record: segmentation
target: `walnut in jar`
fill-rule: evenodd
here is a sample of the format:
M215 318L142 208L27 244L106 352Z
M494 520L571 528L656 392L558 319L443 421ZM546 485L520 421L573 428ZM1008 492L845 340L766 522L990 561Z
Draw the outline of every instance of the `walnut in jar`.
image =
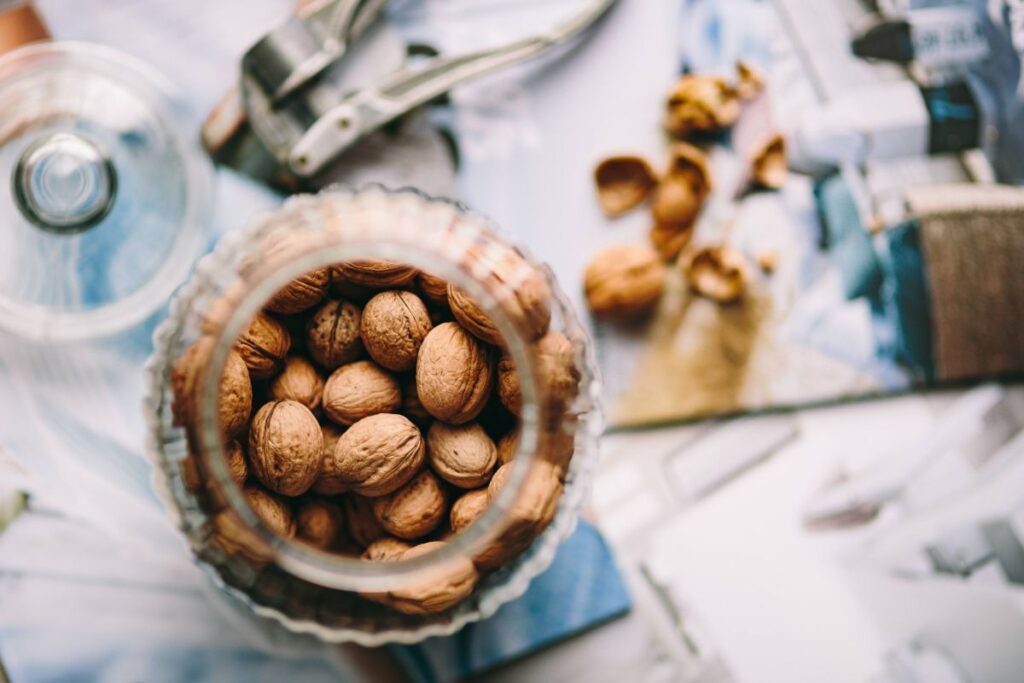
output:
M474 488L484 485L489 480L497 459L497 452L495 444L479 424L471 423L455 426L448 425L441 422L435 422L428 431L427 441L430 464L438 475L450 483L461 488Z
M469 526L483 515L490 502L490 495L486 487L468 491L461 496L453 503L449 517L451 529L457 533Z
M324 385L323 394L323 405L325 414L333 421L341 425L350 425L370 415L394 412L402 405L401 390L397 379L371 361L364 360L343 365L335 370Z
M554 518L562 491L558 468L550 463L539 461L532 464L524 482L509 510L497 538L474 557L475 565L487 569L497 568L525 550ZM498 496L515 463L509 463L498 469L488 486L488 491L492 501Z
M372 499L353 494L347 494L342 498L342 502L347 530L352 540L361 547L366 548L374 542L384 536L384 531L373 512Z
M260 269L279 266L299 256L310 248L308 236L292 230L278 230L266 236L258 249L249 254L239 265L239 273L247 279L257 277ZM329 281L329 269L320 268L293 280L273 295L264 307L269 311L285 315L292 315L304 311L317 304L325 295Z
M335 265L336 278L358 285L376 288L398 288L409 284L417 274L417 270L410 265L384 260L358 260Z
M445 611L462 601L472 593L479 577L473 564L468 558L454 557L444 562L431 566L424 577L417 579L409 585L389 592L385 603L402 613L416 615L433 614ZM440 541L434 541L415 546L401 555L400 559L411 559L422 556L443 547L444 543Z
M395 414L377 414L362 419L354 424L339 438L334 451L325 457L318 484L319 491L350 490L361 495L374 497L388 494L405 484L419 471L425 459L425 445L419 429L404 416Z
M268 488L282 495L289 496L301 495L311 487L319 475L324 456L321 428L313 414L303 405L295 401L273 401L262 406L253 418L249 434L249 455L254 475Z
M416 278L417 289L422 295L426 299L435 306L448 307L447 291L448 283L446 279L424 272L420 272Z
M611 247L600 252L592 259L585 272L584 289L588 307L594 315L616 318L636 317L647 313L657 305L663 291L666 277L666 269L656 251L646 245L624 244Z
M214 344L213 337L204 336L184 352L173 365L170 378L173 396L172 410L175 422L179 426L194 427L199 399ZM253 392L250 374L243 359L236 351L232 350L227 355L225 366L221 377L218 404L219 424L226 437L233 437L243 430L249 419L252 410Z
M236 342L235 347L248 368L253 379L268 379L280 372L291 346L290 334L283 324L275 318L261 312L256 315Z
M298 538L322 550L328 550L333 548L338 540L344 532L345 524L343 512L337 503L323 498L310 497L299 501L296 505L295 514Z
M461 424L475 419L485 407L491 391L494 362L490 350L456 323L444 323L431 330L421 346L416 367L416 382L419 399L424 408L437 419L453 424Z
M361 313L359 308L349 302L340 300L329 300L320 306L307 323L306 332L307 347L311 357L325 369L332 370L345 363L351 362L360 356L363 350L362 342L359 334Z
M410 540L422 537L434 530L447 515L447 501L443 490L436 476L427 470L421 472L400 488L389 494L373 499L372 504L375 516L385 531L399 538Z
M258 485L252 484L244 487L243 494L249 506L260 520L273 532L285 539L293 538L296 533L296 523L290 507L287 501Z
M408 291L390 290L378 294L369 300L362 312L360 329L364 347L374 361L385 368L395 371L408 371L415 365L419 348L432 326L428 311L420 298Z
M314 412L320 408L322 400L324 381L316 367L303 356L291 355L286 360L282 372L272 380L269 386L270 395L275 400L293 400L301 403Z
M374 561L390 561L397 560L404 552L412 547L408 542L392 537L386 535L375 540L366 546L364 553L362 555L363 559Z

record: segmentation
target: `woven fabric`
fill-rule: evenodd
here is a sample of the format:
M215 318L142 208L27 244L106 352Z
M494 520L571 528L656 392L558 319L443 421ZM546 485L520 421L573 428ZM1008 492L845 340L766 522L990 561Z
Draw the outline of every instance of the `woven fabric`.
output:
M1024 189L995 186L964 185L927 187L909 193L908 202L913 213L919 218L930 297L935 370L938 381L956 381L985 377L1024 374L1024 217Z

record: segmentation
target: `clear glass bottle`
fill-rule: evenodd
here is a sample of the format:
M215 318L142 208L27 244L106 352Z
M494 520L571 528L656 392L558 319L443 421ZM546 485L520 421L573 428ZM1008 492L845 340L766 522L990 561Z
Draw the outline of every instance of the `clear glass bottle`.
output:
M148 451L155 465L157 484L196 556L225 590L249 604L257 613L278 619L288 627L335 641L351 640L368 645L391 641L412 642L431 635L450 634L466 623L486 617L525 591L531 579L550 565L558 544L572 532L597 453L597 436L601 428L595 365L587 336L547 267L537 265L499 236L491 222L453 202L427 197L415 191L370 187L355 191L331 189L314 196L293 197L279 210L228 236L203 260L173 301L169 318L155 334L156 349L148 367ZM366 260L397 261L444 279L476 301L499 332L520 379L519 446L505 485L478 521L448 538L441 548L417 558L374 563L323 551L275 535L246 504L241 487L230 477L218 412L221 373L239 335L274 294L295 278L332 264ZM521 554L481 578L471 596L444 612L426 615L403 614L362 598L359 593L393 591L427 580L453 559L473 557L502 538L535 463L561 459L562 493L552 522ZM545 372L532 348L537 335L514 311L519 279L500 266L511 258L540 273L550 292L551 326L571 341L579 388L571 402L552 408L539 377ZM192 431L175 425L171 375L176 360L204 335L211 350L198 390ZM284 257L268 257L261 248L283 234L295 245ZM241 543L223 543L226 526Z

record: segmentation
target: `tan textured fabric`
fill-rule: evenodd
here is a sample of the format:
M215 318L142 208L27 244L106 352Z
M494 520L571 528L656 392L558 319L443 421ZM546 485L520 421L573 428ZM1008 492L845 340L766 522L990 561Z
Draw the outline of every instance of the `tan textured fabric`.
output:
M954 185L923 188L907 193L909 209L920 219L922 245L931 300L933 351L937 380L948 381L1024 373L1024 189L994 185Z

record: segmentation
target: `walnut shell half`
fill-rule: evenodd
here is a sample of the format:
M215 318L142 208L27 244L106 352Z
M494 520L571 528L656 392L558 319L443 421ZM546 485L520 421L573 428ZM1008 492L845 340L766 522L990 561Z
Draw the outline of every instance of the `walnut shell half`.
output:
M376 498L372 502L374 513L384 530L400 539L412 540L424 536L434 530L446 516L447 506L445 494L436 476L428 471L423 471L403 486L390 494Z
M286 400L270 402L261 407L253 418L249 436L249 455L254 475L265 485L281 495L296 496L306 492L318 478L324 457L321 427L309 409L296 401Z
M657 178L648 162L640 156L624 155L606 158L597 165L594 172L594 179L600 205L605 214L611 217L619 216L643 202L657 183Z
M422 405L435 418L451 424L461 424L475 419L485 407L491 390L494 360L488 349L456 323L444 323L431 330L421 346L416 367L417 394Z
M695 252L685 265L687 280L691 289L698 294L719 303L726 304L735 302L742 298L749 278L749 268L745 258L737 251L726 246L704 248Z
M405 484L419 471L425 459L425 445L419 429L405 417L397 414L377 414L365 418L352 425L339 439L333 452L325 457L318 486L319 490L351 490L361 495L374 497L388 494Z
M428 311L420 298L408 291L391 290L375 295L365 306L362 313L360 329L364 346L371 357L381 366L394 371L408 371L415 365L419 348L432 326Z
M634 317L648 313L658 302L664 289L666 269L657 252L647 245L625 244L611 247L600 252L592 259L585 272L584 287L588 307L594 315L620 318Z
M667 97L664 124L666 129L675 136L684 137L694 132L707 133L718 132L732 125L740 115L740 105L735 91L725 80L717 76L688 74L678 80Z
M484 485L489 480L497 459L496 445L478 423L470 423L458 426L450 426L440 422L435 422L428 431L427 440L430 465L441 477L450 483L461 488L474 488Z

